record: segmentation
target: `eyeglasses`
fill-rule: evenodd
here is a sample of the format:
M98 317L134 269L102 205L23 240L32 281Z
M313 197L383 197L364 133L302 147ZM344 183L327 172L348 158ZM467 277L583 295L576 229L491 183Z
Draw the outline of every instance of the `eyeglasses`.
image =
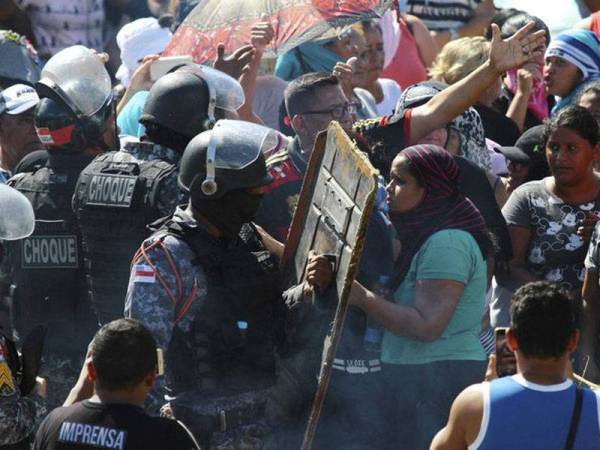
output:
M337 120L341 119L347 115L351 115L356 113L358 105L355 103L345 103L347 104L335 106L329 109L321 110L306 111L298 114L300 115L311 114L328 114Z

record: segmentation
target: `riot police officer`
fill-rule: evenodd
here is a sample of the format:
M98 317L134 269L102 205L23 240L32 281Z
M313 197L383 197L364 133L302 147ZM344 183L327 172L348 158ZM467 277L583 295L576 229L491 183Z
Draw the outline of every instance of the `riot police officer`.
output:
M80 364L78 359L84 355L86 346L97 325L85 298L80 232L70 204L79 172L98 154L115 147L117 137L110 78L102 62L94 52L82 46L72 46L58 53L43 67L41 80L35 86L41 100L35 110L35 129L49 155L47 162L31 172L18 174L10 180L11 184L28 198L34 208L36 219L35 229L32 235L8 247L7 269L9 273L13 323L15 335L18 342L36 325L42 323L48 327L43 370L49 381L49 406L56 406L62 403L77 375Z
M276 131L246 122L224 120L217 123L216 127L195 137L187 147L182 158L178 184L190 197L188 205L180 208L144 242L134 258L126 301L126 316L141 320L151 330L166 355L165 378L152 394L155 406L164 403L164 396L168 394L174 415L193 429L205 449L262 448L269 433L263 418L268 390L275 381L275 347L282 344L284 325L284 301L297 302L303 299L305 286L300 285L282 294L282 284L278 266L252 222L259 206L264 188L272 179L267 172L263 152L279 144Z
M2 320L0 324L0 450L23 450L29 448L28 441L47 410L44 399L46 387L45 380L39 378L33 392L21 392L17 377L20 361L15 346L7 329L6 323ZM27 198L14 189L4 185L0 185L0 239L4 241L20 239L29 235L33 232L34 224L34 216L33 209ZM4 319L7 311L4 302L0 302L0 318Z
M140 142L128 142L121 151L103 154L94 160L80 175L74 198L73 207L78 217L84 241L84 253L88 285L93 306L101 325L122 316L131 259L141 242L148 236L147 225L174 212L177 205L183 202L182 194L176 185L181 154L193 136L212 127L217 116L221 117L225 110L235 111L244 101L243 90L237 81L227 75L207 67L191 66L163 76L151 87L140 121L147 131ZM110 236L111 246L106 246L106 239Z

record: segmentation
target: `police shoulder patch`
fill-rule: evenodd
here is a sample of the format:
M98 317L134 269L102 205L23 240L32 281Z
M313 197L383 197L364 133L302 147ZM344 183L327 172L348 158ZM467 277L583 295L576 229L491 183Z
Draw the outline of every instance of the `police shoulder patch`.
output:
M134 283L155 283L156 279L156 274L154 268L149 265L140 263L133 266L133 272L134 275L133 280Z
M16 391L14 379L12 373L4 356L0 355L0 396L5 397L12 396Z

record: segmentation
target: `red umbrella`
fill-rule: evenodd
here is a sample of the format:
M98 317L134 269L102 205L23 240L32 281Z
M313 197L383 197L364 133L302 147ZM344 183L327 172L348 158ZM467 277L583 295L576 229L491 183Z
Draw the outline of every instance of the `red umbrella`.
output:
M221 42L225 44L225 51L229 53L250 42L250 29L256 23L261 21L261 15L266 14L274 27L275 36L265 55L275 56L322 35L333 28L339 28L362 20L379 17L389 8L393 0L202 0L189 14L175 33L164 54L169 55L192 55L195 62L200 63L214 60L216 56L216 45Z

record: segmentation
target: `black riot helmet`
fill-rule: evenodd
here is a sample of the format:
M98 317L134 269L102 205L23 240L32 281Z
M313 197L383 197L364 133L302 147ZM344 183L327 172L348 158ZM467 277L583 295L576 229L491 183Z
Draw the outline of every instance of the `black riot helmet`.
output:
M6 88L15 84L27 84L32 86L40 79L39 59L37 53L29 41L23 36L9 30L0 30L0 62L0 88Z
M58 150L80 152L91 146L97 146L106 151L111 149L104 141L103 137L110 117L114 110L113 97L110 77L98 55L88 48L78 45L64 49L52 57L43 68L40 81L35 84L40 100L35 113L35 127L41 142L50 150ZM115 137L113 144L117 144L119 138Z
M417 107L425 104L426 103L437 94L445 89L448 85L442 82L431 80L421 82L408 87L403 91L396 105L396 113L403 114L408 109Z
M444 83L433 81L426 81L410 86L404 90L396 106L395 114L387 117L358 121L353 126L353 132L357 135L357 139L369 148L369 158L371 162L385 177L390 172L391 164L396 155L410 143L405 142L403 138L399 140L398 135L403 136L403 130L398 128L403 126L403 118L407 109L418 107L426 103L433 97L448 86Z
M217 122L213 129L202 133L195 137L187 146L181 160L178 181L179 187L190 195L193 204L197 201L222 198L227 193L236 190L262 186L270 183L273 179L267 172L264 153L282 145L282 138L280 134L269 128L247 122L234 120L222 120Z
M185 65L177 70L162 77L153 85L146 100L143 113L139 120L144 126L154 125L165 128L182 136L191 138L204 131L211 129L217 120L215 109L235 111L244 103L244 97L243 90L236 80L220 71L200 65Z

